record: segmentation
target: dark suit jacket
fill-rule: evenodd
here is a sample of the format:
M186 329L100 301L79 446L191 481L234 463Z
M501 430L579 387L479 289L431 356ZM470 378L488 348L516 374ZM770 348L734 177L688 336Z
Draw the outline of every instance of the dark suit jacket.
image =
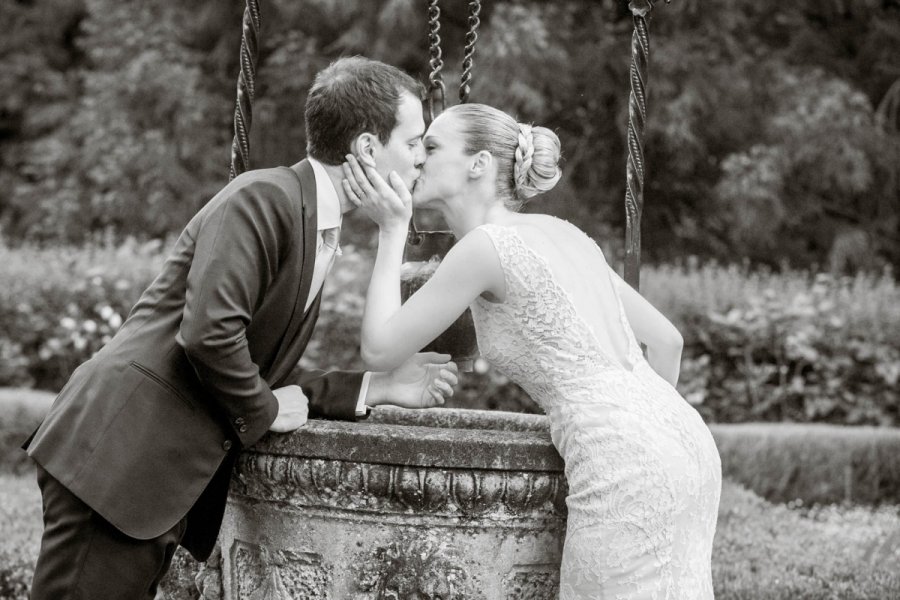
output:
M232 181L188 223L159 275L144 293L115 337L98 354L77 368L26 447L29 455L69 490L124 533L139 540L157 537L171 528L189 512L188 529L182 542L196 558L206 560L220 528L232 467L238 450L254 443L268 430L278 411L272 388L299 383L309 398L311 415L353 420L362 373L303 373L295 367L312 334L322 295L303 313L311 284L316 248L316 187L312 167L305 160L292 169L284 167L246 172Z

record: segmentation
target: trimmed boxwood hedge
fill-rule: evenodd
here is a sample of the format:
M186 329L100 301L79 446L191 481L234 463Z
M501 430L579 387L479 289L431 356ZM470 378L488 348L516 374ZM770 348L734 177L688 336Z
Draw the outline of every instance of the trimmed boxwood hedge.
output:
M721 455L724 474L771 501L786 502L799 499L807 503L824 503L847 502L858 504L900 504L900 429L881 427L854 427L818 424L766 423L713 424L711 428Z

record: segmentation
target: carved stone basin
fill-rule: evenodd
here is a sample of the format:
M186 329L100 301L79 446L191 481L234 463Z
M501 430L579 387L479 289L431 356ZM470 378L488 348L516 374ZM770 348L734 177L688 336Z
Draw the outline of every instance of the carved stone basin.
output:
M221 537L225 598L239 599L290 598L343 600L408 599L556 599L565 522L565 484L562 461L551 443L545 416L455 409L406 410L381 407L362 423L311 420L304 429L290 435L270 435L241 456L233 481Z

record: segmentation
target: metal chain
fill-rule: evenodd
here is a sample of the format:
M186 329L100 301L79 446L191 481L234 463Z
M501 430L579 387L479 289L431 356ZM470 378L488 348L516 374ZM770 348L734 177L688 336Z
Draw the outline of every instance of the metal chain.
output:
M230 180L250 168L249 153L249 134L252 121L252 101L255 95L255 83L256 67L258 56L258 39L260 28L260 13L258 0L247 0L246 6L243 16L240 55L240 71L237 83L237 94L234 117L234 136L232 144L230 174Z
M441 46L441 39L439 34L440 26L440 8L437 0L429 0L428 14L429 22L429 32L428 37L429 41L430 61L431 72L429 76L429 85L427 93L427 106L429 123L445 109L445 88L441 72L443 65ZM435 110L436 100L439 104L439 108Z
M459 91L459 98L461 103L468 102L471 89L473 58L478 37L477 30L480 24L479 16L481 9L481 4L480 0L473 0L469 2L468 31L465 38L466 43L465 47L464 58L462 62L462 72Z

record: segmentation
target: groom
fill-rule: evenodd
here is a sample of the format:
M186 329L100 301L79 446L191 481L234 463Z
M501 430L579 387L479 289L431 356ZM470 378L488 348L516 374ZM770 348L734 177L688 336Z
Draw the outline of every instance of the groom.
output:
M96 356L77 368L25 448L37 463L45 526L32 589L32 599L152 599L179 543L200 560L207 560L220 528L232 469L239 451L255 443L268 431L289 432L305 424L308 413L347 421L366 417L369 407L387 402L411 408L441 404L456 382L456 366L444 355L418 355L395 371L384 373L302 372L296 366L312 334L320 306L322 284L335 253L343 214L353 207L343 193L341 164L349 151L373 161L384 174L394 171L411 187L424 160L421 85L399 70L379 62L357 57L338 60L318 75L305 103L309 157L293 166L247 172L230 182L187 225L157 278L144 293L115 337Z

